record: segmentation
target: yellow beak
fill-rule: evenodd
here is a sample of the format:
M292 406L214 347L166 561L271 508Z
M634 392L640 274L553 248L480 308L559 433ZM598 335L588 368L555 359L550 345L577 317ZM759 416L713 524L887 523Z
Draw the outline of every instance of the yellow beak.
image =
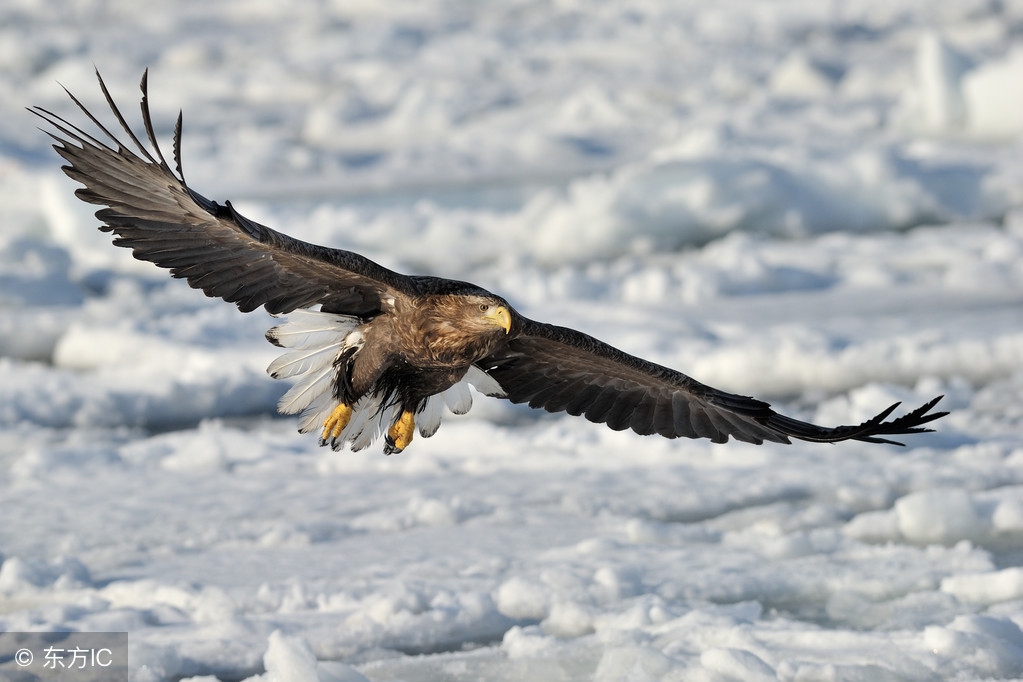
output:
M504 306L497 306L490 309L485 313L484 317L496 325L504 330L506 334L510 332L512 321L510 311Z

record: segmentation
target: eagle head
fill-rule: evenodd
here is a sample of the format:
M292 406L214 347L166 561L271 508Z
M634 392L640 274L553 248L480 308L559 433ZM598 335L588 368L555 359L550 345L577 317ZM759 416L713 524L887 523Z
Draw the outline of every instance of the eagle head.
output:
M504 330L505 334L510 333L512 322L511 312L507 306L495 301L484 301L479 302L476 306L484 323L496 326Z

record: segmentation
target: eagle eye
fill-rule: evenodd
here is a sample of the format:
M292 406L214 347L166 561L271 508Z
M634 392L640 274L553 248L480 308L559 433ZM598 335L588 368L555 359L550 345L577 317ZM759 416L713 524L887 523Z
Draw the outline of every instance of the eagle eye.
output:
M482 312L486 312L490 309L490 305L486 303L482 303L480 304L479 305L479 310Z

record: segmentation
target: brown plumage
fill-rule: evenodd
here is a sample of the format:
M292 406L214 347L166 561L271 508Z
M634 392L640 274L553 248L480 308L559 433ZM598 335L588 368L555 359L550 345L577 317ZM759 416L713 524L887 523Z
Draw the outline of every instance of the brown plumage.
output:
M107 140L100 140L53 113L38 107L32 110L56 129L54 149L68 162L63 171L85 186L75 192L83 201L107 207L96 212L102 230L115 233L115 245L131 248L135 257L152 262L211 296L235 303L244 313L262 306L271 314L290 313L288 322L268 331L267 339L288 350L267 369L275 378L298 378L281 402L281 412L302 414L299 430L320 432L322 444L360 449L386 428L385 452L399 452L410 443L414 429L429 437L439 426L443 406L459 414L472 404L466 382L485 393L550 411L582 416L615 429L662 436L787 443L792 438L816 442L851 440L894 444L886 437L930 431L922 426L946 414L930 412L939 397L901 417L886 422L897 404L858 426L821 427L777 414L763 401L719 391L674 370L634 357L580 332L533 321L517 313L504 299L467 282L398 274L352 252L307 244L245 218L228 202L222 205L194 192L183 179L180 160L181 115L174 132L174 171L157 145L148 106L147 77L142 78L142 119L150 148L134 135L99 77L100 86L112 113L135 149L125 146L71 94L67 93Z

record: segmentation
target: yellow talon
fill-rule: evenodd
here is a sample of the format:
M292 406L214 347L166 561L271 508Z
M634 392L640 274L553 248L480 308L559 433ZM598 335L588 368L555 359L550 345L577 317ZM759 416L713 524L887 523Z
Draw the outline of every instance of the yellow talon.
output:
M402 452L412 441L415 429L414 413L406 410L402 412L398 419L388 430L386 439L385 450L385 454L394 454Z
M321 437L321 442L326 442L332 438L337 438L348 424L353 412L352 408L348 404L341 403L335 407L331 414L327 418L324 423L324 428Z

